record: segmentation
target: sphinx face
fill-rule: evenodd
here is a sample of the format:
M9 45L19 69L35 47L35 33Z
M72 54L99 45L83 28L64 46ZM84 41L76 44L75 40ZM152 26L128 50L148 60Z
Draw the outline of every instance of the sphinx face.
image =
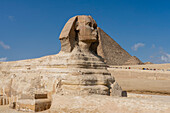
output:
M61 33L59 38L61 43L61 51L70 52L75 48L75 46L79 47L82 51L92 51L91 47L92 48L94 48L94 43L98 42L97 24L96 23L94 19L90 16L83 15L81 16L77 16L70 18L64 27ZM96 47L95 48L96 50Z
M95 42L97 39L97 25L95 21L91 18L88 16L84 16L85 15L81 16L78 16L78 20L76 24L76 30L78 31L78 35L79 41L90 43Z

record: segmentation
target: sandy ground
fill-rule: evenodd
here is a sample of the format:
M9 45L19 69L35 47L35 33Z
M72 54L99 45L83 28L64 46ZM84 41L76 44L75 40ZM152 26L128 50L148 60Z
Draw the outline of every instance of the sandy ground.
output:
M92 111L98 113L120 113L152 113L150 112L159 113L170 113L170 96L161 95L157 95L141 94L128 93L128 97L119 97L101 96L102 95L96 96L88 96L84 97L74 96L73 98L67 97L69 98L65 98L63 95L60 99L56 99L54 103L52 104L51 109L41 112L42 113L57 113L59 112L55 109L58 109L58 107L66 107L65 110L66 113L68 109L70 113L73 112L81 112L85 113L87 110L87 108L89 112ZM25 112L17 111L12 109L7 106L0 106L0 113L27 113ZM67 102L62 102L65 100ZM75 110L77 109L80 110L80 111ZM61 99L62 103L59 100ZM95 109L95 111L91 110L94 109ZM68 100L72 99L71 100L71 101Z
M146 70L132 69L134 68L129 69L113 68L108 68L108 69L112 75L116 80L120 86L121 86L123 90L130 92L131 90L131 92L144 93L142 92L146 93L161 94L170 95L170 71L166 71L156 70L157 71L151 70ZM158 67L158 64L154 64L157 65Z
M7 105L3 106L0 106L0 113L34 113L32 112L26 112L18 111L14 109L9 108L9 106ZM39 113L50 113L49 110L48 110L41 112L36 112Z
M73 96L69 96L63 97L65 96L59 96L55 95L54 102L51 107L51 113L62 112L67 112L72 113L81 111L81 113L125 113L169 113L170 111L170 96L152 95L135 94L129 93L127 98L106 96L97 95L93 96L87 96L83 97L79 96L71 97ZM63 102L64 100L64 104Z

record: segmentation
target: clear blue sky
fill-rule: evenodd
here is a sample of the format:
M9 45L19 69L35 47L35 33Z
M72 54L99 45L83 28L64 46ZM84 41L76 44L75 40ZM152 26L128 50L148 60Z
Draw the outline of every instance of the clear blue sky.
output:
M60 43L58 38L61 31L63 27L69 18L76 15L91 15L96 21L99 27L101 28L116 41L126 50L132 55L136 56L144 62L150 61L156 63L170 63L170 1L162 0L0 0L0 61L10 61L26 59L35 58L39 57L53 54L57 54L60 50Z

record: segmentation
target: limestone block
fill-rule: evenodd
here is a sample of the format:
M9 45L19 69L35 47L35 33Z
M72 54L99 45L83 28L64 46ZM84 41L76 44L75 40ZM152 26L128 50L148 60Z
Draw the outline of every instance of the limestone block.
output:
M117 84L119 83L115 82L111 85L110 94L111 96L115 96L122 97L122 88Z
M101 85L95 85L89 86L91 85L83 85L85 86L81 85L62 85L61 88L62 89L60 93L59 91L59 94L66 95L89 95L94 94L105 95L109 95L109 88L107 86Z
M17 103L16 101L16 110L20 111L33 112L38 112L43 111L49 109L51 105L51 101L47 99L21 99L20 101L19 99Z

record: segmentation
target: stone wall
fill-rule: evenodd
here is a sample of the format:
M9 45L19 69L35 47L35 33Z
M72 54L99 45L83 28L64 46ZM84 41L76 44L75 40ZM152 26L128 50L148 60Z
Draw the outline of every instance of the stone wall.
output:
M123 90L135 92L148 93L146 92L153 93L170 94L170 72L166 71L167 72L161 71L142 70L132 69L119 69L109 68L109 70L113 76L114 76L116 81L119 83Z

